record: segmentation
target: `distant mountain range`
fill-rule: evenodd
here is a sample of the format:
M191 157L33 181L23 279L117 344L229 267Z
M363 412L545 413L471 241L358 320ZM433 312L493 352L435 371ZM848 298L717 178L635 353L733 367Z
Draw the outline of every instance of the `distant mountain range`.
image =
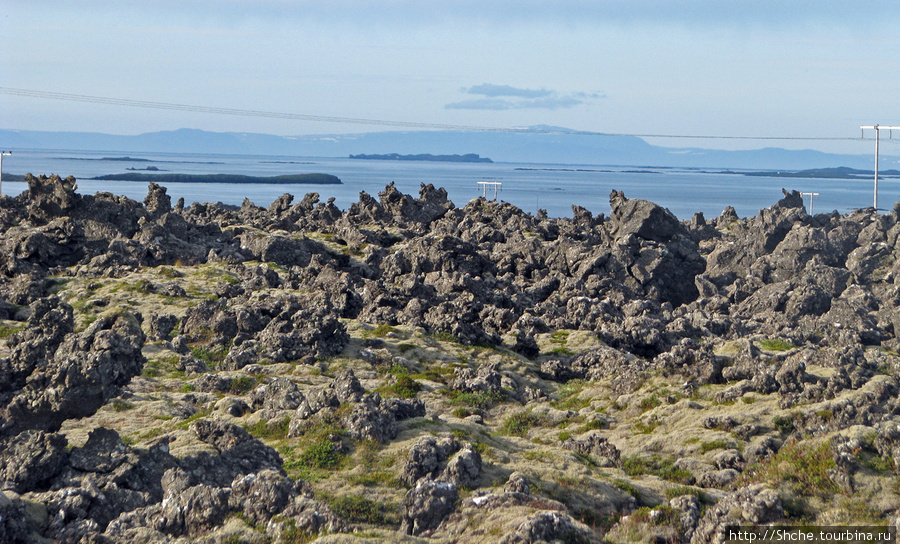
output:
M0 149L31 149L133 152L268 155L303 157L345 157L362 154L444 155L457 154L477 154L497 162L592 165L793 170L843 167L873 169L872 155L853 155L833 154L810 150L789 150L778 148L738 151L729 151L694 148L667 148L652 145L637 137L577 133L551 127L540 126L528 131L497 132L435 131L391 131L355 134L286 136L249 133L225 133L188 129L147 133L138 135L116 135L82 132L52 132L0 129ZM882 156L885 166L899 158Z

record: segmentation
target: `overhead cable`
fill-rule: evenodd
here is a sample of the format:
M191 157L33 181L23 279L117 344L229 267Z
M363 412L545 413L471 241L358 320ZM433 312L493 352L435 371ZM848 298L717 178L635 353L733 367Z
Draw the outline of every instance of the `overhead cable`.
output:
M33 98L166 110L238 116L334 123L367 125L402 128L446 130L480 132L581 135L594 136L622 136L644 138L714 140L776 140L815 141L857 141L862 138L848 137L763 136L741 135L703 135L603 132L544 128L495 127L358 118L329 116L193 105L76 94L4 87L0 87L0 94Z

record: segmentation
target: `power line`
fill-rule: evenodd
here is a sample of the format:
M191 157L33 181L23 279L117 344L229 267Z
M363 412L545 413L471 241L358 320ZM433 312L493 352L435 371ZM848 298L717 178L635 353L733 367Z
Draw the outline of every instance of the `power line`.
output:
M766 136L704 135L631 133L613 133L590 131L477 126L344 117L290 113L205 106L117 98L3 87L0 87L0 94L23 97L155 109L238 116L334 123L367 125L404 128L451 130L474 132L493 132L603 136L622 136L642 138L715 140L741 140L818 141L858 141L866 138L840 137Z

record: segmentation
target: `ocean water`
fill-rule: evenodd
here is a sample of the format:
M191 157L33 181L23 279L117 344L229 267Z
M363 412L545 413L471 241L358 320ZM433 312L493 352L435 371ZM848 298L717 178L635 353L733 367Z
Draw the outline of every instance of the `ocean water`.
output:
M668 208L680 219L690 219L696 211L710 218L718 216L730 204L741 217L758 214L759 210L770 206L782 197L782 189L820 193L813 199L813 212L848 211L873 205L873 180L799 179L772 177L751 177L721 171L640 167L489 163L463 163L258 156L23 150L15 151L3 159L3 172L21 175L28 173L77 177L77 191L85 195L105 190L141 201L147 194L147 183L120 181L93 181L86 178L126 172L127 168L143 169L153 165L160 171L142 173L232 174L267 176L318 172L339 176L343 185L303 185L176 183L164 184L173 202L182 196L188 205L193 202L217 202L240 205L245 198L264 208L283 193L291 193L298 202L306 193L318 192L322 203L333 196L338 207L344 210L357 201L362 190L375 197L392 181L400 191L417 197L421 183L429 183L446 189L451 200L460 207L483 193L477 182L486 181L503 183L498 198L533 214L541 207L553 217L571 217L573 203L586 208L595 214L610 214L609 197L611 190L624 191L626 197L646 199ZM900 192L900 179L879 179L879 208L891 209ZM22 182L3 182L2 193L16 195L28 188ZM128 156L139 160L104 160Z

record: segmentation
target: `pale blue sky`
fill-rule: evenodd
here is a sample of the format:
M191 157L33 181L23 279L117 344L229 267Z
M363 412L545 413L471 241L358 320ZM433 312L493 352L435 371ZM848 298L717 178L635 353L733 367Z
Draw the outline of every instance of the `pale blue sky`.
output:
M694 0L690 1L380 1L157 1L151 2L6 0L0 10L0 87L215 107L425 123L511 127L545 124L599 132L653 134L857 137L860 124L900 124L900 39L895 34L900 12L891 1ZM0 128L91 131L126 134L181 128L294 135L386 130L377 126L218 115L30 98L0 94ZM774 142L650 140L661 145L736 148L776 146L866 154L872 145L859 142Z

